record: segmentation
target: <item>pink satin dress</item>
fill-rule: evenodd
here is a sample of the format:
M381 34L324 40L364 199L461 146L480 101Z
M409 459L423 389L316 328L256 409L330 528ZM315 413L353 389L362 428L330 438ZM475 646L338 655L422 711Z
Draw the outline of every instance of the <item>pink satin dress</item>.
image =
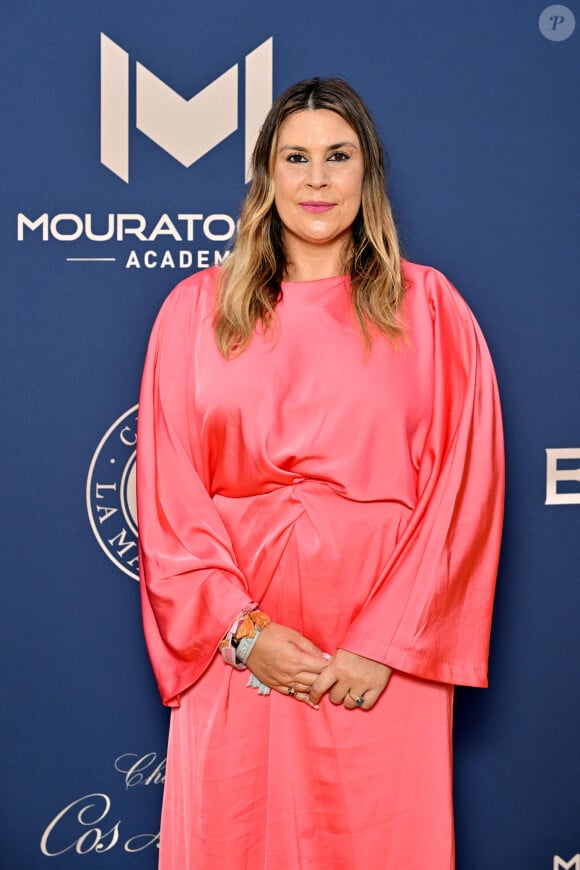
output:
M489 636L503 510L503 452L500 409L493 368L484 339L467 305L444 277L434 270L405 262L408 289L402 311L408 339L394 344L377 333L367 353L351 305L348 277L284 284L275 335L259 329L245 351L227 362L217 350L213 330L217 269L210 269L184 280L165 301L152 333L141 390L138 438L138 504L145 636L162 697L172 709L160 843L161 870L302 870L451 870L454 866L452 787L452 712L454 684L486 686ZM253 600L276 621L295 628L331 655L339 646L393 667L391 682L372 710L348 710L323 699L317 712L279 692L264 696L246 685L249 673L225 665L217 646L240 610Z

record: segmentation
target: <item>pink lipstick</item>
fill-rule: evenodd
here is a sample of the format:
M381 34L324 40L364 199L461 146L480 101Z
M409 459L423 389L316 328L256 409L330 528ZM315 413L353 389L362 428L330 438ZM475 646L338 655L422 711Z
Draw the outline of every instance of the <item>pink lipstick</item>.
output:
M314 213L320 213L328 211L334 208L335 204L333 203L317 201L307 201L299 203L300 207L307 211Z

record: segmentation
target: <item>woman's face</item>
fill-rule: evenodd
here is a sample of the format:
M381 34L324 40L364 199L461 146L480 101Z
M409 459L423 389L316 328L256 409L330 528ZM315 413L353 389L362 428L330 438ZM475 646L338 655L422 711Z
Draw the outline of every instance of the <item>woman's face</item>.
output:
M351 228L361 205L364 164L362 149L357 134L341 116L330 110L319 109L299 111L287 117L280 126L274 166L275 204L284 227L284 240L286 247L295 252L302 245L330 246L345 245L351 237Z

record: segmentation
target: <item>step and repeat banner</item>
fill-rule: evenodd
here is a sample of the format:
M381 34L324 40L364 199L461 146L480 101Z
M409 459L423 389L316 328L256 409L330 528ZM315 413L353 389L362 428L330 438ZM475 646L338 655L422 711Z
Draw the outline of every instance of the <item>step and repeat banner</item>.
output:
M222 262L235 229L253 141L273 97L292 82L314 75L346 77L362 95L376 118L391 160L390 189L406 256L438 267L454 282L478 316L494 357L503 400L507 447L506 524L493 632L489 691L457 690L455 730L458 870L580 870L580 700L578 668L580 657L580 408L579 105L580 7L527 0L324 2L102 0L98 3L18 1L3 4L2 51L2 341L2 696L2 870L145 870L156 866L168 713L160 704L144 648L139 611L135 459L138 389L147 336L162 299L185 274Z

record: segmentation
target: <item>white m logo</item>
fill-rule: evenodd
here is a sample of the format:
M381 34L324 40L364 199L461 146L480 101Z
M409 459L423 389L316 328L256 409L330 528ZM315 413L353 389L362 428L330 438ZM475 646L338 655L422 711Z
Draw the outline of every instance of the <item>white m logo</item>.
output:
M580 854L578 854L566 862L558 856L554 856L553 863L553 870L580 870Z
M187 168L238 129L238 64L234 65L209 85L189 99L183 98L141 64L136 63L136 127ZM101 162L124 181L129 182L129 54L101 32ZM246 182L250 177L250 158L261 125L272 103L272 37L245 57L245 152Z

